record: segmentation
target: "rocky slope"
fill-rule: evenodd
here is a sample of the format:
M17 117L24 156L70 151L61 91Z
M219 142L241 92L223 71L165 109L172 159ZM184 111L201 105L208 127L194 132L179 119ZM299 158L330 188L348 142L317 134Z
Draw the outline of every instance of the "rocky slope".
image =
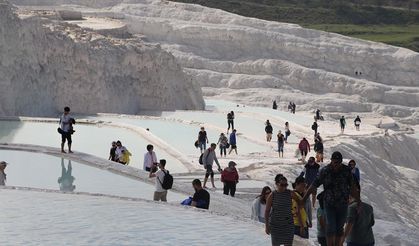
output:
M57 20L39 17L35 15L26 15L20 19L15 13L8 1L0 0L0 84L2 88L7 88L0 98L0 115L51 115L61 111L65 105L69 105L74 112L83 113L111 112L118 113L135 113L146 110L202 109L204 105L201 89L193 83L191 78L183 72L181 67L172 55L161 49L159 45L144 44L139 38L122 39L103 36L93 31Z

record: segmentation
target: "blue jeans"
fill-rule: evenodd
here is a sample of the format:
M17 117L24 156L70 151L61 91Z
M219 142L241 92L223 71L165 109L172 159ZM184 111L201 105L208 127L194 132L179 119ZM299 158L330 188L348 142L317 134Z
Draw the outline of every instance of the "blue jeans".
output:
M206 150L206 141L202 142L199 142L199 147L201 151L204 150Z
M278 142L278 152L284 152L284 144L282 142Z
M343 228L347 218L347 215L348 205L341 205L337 207L328 205L329 204L325 204L324 211L325 211L326 225L326 235L329 236L342 236L344 231Z

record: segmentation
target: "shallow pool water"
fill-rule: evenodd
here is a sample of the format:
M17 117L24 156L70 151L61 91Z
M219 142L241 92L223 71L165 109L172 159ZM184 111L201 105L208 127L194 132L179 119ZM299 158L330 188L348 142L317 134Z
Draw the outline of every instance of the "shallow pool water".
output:
M197 139L200 128L200 124L191 125L169 120L145 119L137 119L118 117L92 117L96 119L108 121L125 123L134 125L149 129L151 133L168 143L182 153L188 155L199 155L199 149L194 148L194 143ZM259 145L237 136L237 144L240 153L264 152L269 149L265 146ZM217 143L219 138L220 132L212 129L206 129L208 135L209 143ZM204 115L207 113L201 113Z
M258 225L233 219L227 216L223 216L185 208L145 202L137 202L101 197L95 197L80 195L57 194L0 189L0 195L2 199L0 210L5 212L0 213L0 235L2 235L2 246L30 245L58 245L62 246L71 245L100 245L104 246L127 245L145 245L149 246L176 245L215 245L219 246L228 245L270 245L270 238L264 232L262 224Z
M111 195L146 199L151 201L155 189L154 185L146 183L113 173L109 171L86 165L60 158L44 154L28 152L0 150L0 159L11 163L6 170L8 186L18 186L47 189L82 192L97 193ZM169 192L168 201L180 201L187 196L178 193Z
M92 125L76 125L73 127L76 131L73 136L73 150L86 153L107 159L109 156L109 150L111 146L111 142L117 140L121 140L123 144L132 154L130 165L141 169L143 168L143 157L146 150L147 141L139 135L126 129L121 129L113 127L100 127ZM17 143L29 144L53 147L59 148L61 140L61 136L57 133L58 124L48 123L9 121L0 121L0 142ZM167 160L168 169L175 173L188 171L177 159L168 154L163 149L159 149L156 145L155 150L158 158Z

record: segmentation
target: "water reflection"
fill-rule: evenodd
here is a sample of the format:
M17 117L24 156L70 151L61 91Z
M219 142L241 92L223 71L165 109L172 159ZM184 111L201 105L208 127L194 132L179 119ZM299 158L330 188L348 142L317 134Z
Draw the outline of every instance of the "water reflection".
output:
M72 176L72 167L71 160L68 160L68 163L67 168L65 167L64 160L65 159L61 158L61 177L58 178L58 180L59 186L61 191L73 192L74 191L76 187L73 183L76 177Z

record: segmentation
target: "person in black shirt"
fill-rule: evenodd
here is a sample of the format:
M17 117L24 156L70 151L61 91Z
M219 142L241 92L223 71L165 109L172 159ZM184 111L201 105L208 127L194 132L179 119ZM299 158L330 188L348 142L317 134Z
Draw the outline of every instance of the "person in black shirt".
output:
M199 179L195 179L192 183L194 190L195 188L195 193L192 199L191 207L192 206L198 208L205 209L209 209L210 199L210 195L204 188L203 190L201 182Z
M206 144L208 144L209 143L207 135L207 132L206 132L204 127L201 127L201 129L198 134L198 145L200 149L201 153L203 153L206 149Z

